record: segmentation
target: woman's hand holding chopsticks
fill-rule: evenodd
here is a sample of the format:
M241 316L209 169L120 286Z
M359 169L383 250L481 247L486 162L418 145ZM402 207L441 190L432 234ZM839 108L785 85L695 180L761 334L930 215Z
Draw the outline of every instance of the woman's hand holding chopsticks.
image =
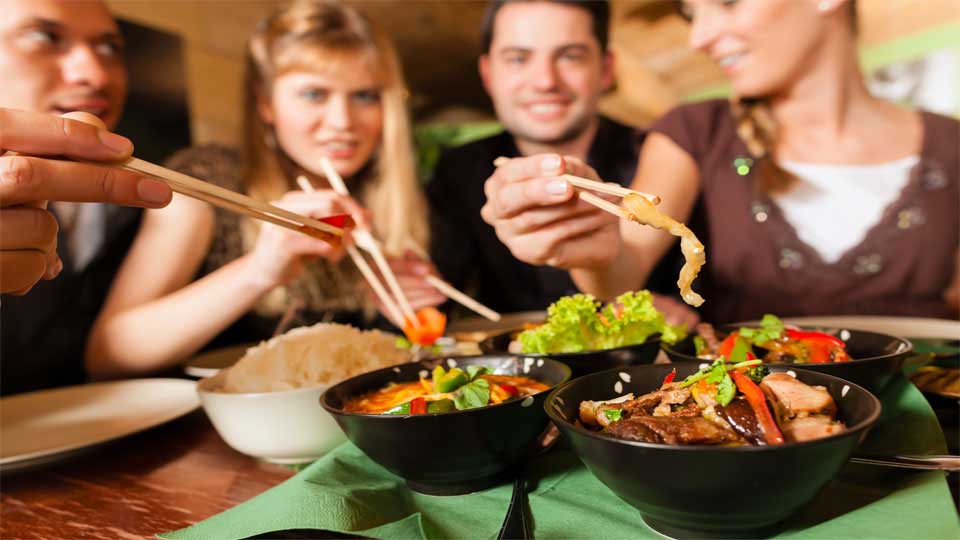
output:
M550 154L504 160L485 184L487 201L481 212L483 219L495 229L498 237L519 260L536 265L549 265L561 268L588 268L608 264L617 257L620 249L619 218L581 200L573 186L560 176L568 174L599 181L597 173L579 159ZM609 195L599 194L593 196L613 200Z
M254 262L254 266L266 283L272 286L284 285L295 279L303 272L303 263L317 257L322 257L332 261L339 261L345 254L344 244L334 245L319 239L268 223L263 223L255 247L247 256ZM316 190L311 193L292 191L285 194L282 199L271 202L277 207L306 216L317 218L343 214L349 214L358 225L365 226L369 220L367 212L352 198L338 194L331 190Z

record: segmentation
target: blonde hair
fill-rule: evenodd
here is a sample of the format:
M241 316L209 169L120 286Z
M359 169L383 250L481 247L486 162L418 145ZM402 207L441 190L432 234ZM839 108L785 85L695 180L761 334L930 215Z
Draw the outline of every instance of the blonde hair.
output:
M741 98L733 97L730 102L736 132L756 161L760 181L759 188L767 194L785 190L796 180L795 176L778 165L773 155L777 144L779 127L772 113L766 98ZM858 30L858 23L856 7L856 0L849 0L847 7L850 31L855 35Z
M380 84L380 100L384 118L380 146L363 170L363 184L352 193L372 213L374 232L390 253L396 254L411 246L420 247L428 245L428 230L425 200L416 174L410 121L406 104L407 91L397 51L386 33L356 9L333 2L299 0L261 22L248 44L246 58L244 155L243 182L248 193L261 200L271 200L296 187L295 176L299 167L277 143L272 128L262 120L258 111L258 100L270 95L273 81L283 74L298 70L314 70L353 54L363 54Z

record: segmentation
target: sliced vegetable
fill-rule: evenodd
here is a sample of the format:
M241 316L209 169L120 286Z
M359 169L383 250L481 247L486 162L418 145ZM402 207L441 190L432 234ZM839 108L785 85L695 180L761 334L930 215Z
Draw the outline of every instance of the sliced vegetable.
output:
M427 406L425 398L421 397L417 397L410 401L410 414L426 414L427 410Z
M473 380L480 376L485 374L489 372L489 369L485 366L468 365L467 368L467 372L469 380Z
M459 388L468 382L468 375L462 370L458 368L451 368L448 372L441 366L437 366L433 372L433 389L434 393L447 393L452 392Z
M759 424L764 433L765 442L770 445L775 445L784 444L784 438L777 425L767 405L765 396L759 386L738 370L734 370L730 374L737 387L744 396L753 410Z
M693 337L693 344L694 342L696 356L701 357L708 354L712 354L704 338L698 335Z
M403 332L412 343L427 346L432 345L437 339L443 335L446 323L446 315L431 306L417 311L416 318L419 325L408 319L404 321Z
M665 386L673 381L676 375L676 368L674 368L670 373L666 375L662 384L661 387Z
M509 394L514 397L519 395L519 389L515 386L508 384L499 384L500 387Z
M391 408L380 414L395 415L407 415L411 414L411 402L406 402Z
M622 409L606 409L602 412L610 422L615 422L621 420L622 414L623 413Z
M726 357L727 361L732 362L740 362L757 358L751 351L751 347L747 340L742 337L738 336L734 339L734 343L732 349Z
M449 399L439 399L441 400L431 401L427 403L427 413L436 413L449 412L455 410L455 406L453 400Z
M834 336L826 333L813 331L805 331L790 329L786 330L787 336L793 339L810 342L819 342L831 344L840 347L845 347L845 342Z

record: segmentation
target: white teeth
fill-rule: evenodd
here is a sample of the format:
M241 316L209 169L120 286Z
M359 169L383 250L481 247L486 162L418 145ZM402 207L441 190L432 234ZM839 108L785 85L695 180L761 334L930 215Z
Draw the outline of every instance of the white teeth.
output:
M720 58L719 63L721 67L727 67L731 66L741 59L745 55L742 53L738 53L725 56Z
M530 111L536 114L548 114L556 112L562 109L562 105L558 104L550 103L546 103L544 104L534 104L529 106Z

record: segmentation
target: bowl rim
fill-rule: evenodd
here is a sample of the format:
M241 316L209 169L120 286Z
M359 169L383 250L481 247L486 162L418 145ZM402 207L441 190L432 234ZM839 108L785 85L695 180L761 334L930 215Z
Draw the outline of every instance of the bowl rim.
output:
M650 450L672 450L684 452L696 452L743 453L781 451L785 449L814 446L830 441L848 437L871 427L877 422L882 412L882 404L876 396L861 386L842 378L824 372L804 372L804 374L814 373L818 376L832 378L864 393L875 407L867 418L852 426L847 426L843 432L808 441L788 443L782 445L746 446L690 445L675 445L625 440L602 434L577 425L556 414L550 406L561 391L585 378L604 375L613 372L623 371L625 368L615 368L577 378L559 385L551 391L544 403L544 409L550 419L560 427L564 427L598 440L607 441ZM666 367L670 364L660 364L658 365L645 365L629 366L630 369L658 367ZM781 373L788 371L778 369Z
M808 331L833 331L840 332L845 331L884 337L900 343L897 351L885 354L863 358L858 358L843 362L811 363L804 363L764 362L764 366L794 366L805 369L811 366L817 368L825 366L841 365L846 366L893 358L901 355L906 356L913 352L913 345L911 341L902 337L884 333L863 330L811 325L786 325L792 328ZM661 348L669 355L676 355L684 361L692 362L694 360L706 362L716 360L701 358L677 351L674 346L699 334L691 333L683 339L674 344L661 344ZM745 324L732 323L718 326L719 329L748 326Z
M507 351L492 351L489 355L508 355L521 357L540 358L573 358L592 354L613 352L635 348L654 343L662 343L661 339L662 335L661 333L650 334L643 342L606 349L596 349L583 351L559 353L514 353ZM514 328L489 336L476 344L480 348L482 343L487 342L511 333L518 329Z
M438 360L434 358L394 365L360 374L330 386L319 398L319 402L323 409L332 415L339 415L355 417L375 418L383 420L419 418L430 418L440 416L446 417L493 409L501 407L521 404L527 399L509 401L498 404L461 410L431 413L398 415L389 415L381 413L367 413L349 412L334 407L328 403L328 394L338 386L345 384L359 377L371 376L380 372L390 371L395 373L395 368L401 368L405 366L419 365L426 369L423 363ZM550 392L569 382L572 374L571 368L562 362L543 357L544 365L549 362L559 367L564 373L561 380L547 389L527 396L531 398L543 394L548 396ZM524 357L516 355L500 354L492 355L449 356L456 360L494 358L513 359L517 362L522 362ZM440 357L441 361L447 359Z

